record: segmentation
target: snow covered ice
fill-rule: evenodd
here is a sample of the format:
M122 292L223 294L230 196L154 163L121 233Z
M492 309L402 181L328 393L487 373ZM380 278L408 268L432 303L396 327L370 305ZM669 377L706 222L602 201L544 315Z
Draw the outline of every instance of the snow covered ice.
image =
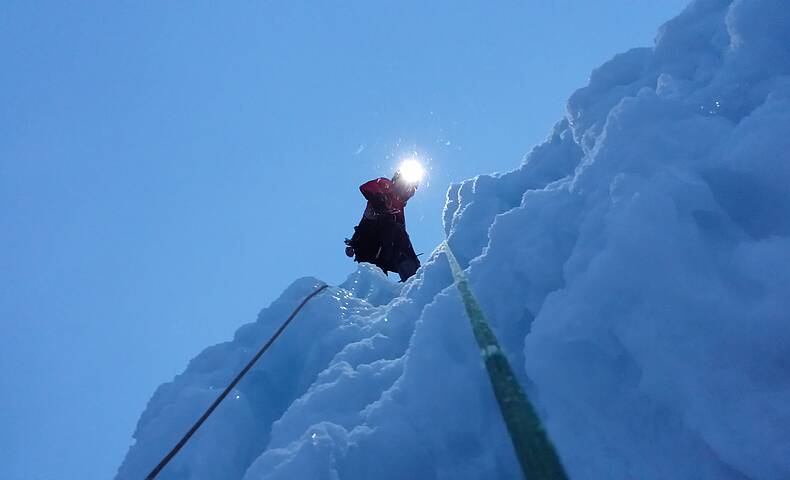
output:
M567 113L544 143L532 149L519 169L503 174L480 176L450 188L443 217L446 233L489 320L543 420L572 479L790 479L790 97L790 10L786 0L698 0L660 29L655 46L622 53L593 72L588 85L571 95ZM438 249L406 285L395 285L374 268L363 264L347 281L317 297L161 475L162 479L468 479L519 478L519 470L444 255ZM139 421L134 443L115 478L143 479L284 318L320 281L299 279L230 342L205 349L176 380L158 388Z

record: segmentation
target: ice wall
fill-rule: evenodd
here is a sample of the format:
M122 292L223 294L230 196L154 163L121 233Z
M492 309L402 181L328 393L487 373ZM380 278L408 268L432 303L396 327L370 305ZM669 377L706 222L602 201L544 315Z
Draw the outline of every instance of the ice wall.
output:
M450 188L444 214L445 231L484 309L541 414L572 479L790 479L790 183L790 8L785 0L699 0L661 28L655 46L622 53L593 72L588 86L571 95L567 114L546 141L532 150L518 170L500 175L481 176ZM162 475L162 479L463 479L518 478L518 469L443 255L437 251L403 288L364 265L348 281L316 299L231 398ZM302 278L230 342L207 349L172 383L160 386L140 420L134 443L116 478L141 479L289 311L318 283Z

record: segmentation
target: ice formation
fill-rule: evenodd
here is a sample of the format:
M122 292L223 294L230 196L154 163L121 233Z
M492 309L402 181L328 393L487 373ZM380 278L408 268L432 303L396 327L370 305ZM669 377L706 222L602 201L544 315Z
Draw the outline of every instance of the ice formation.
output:
M521 167L507 174L483 175L450 188L444 213L445 231L488 317L542 417L572 479L790 479L790 133L790 11L786 0L698 0L661 28L654 46L622 53L593 72L588 85L571 95L567 114L544 143L531 150ZM344 283L317 298L159 478L167 479L467 479L520 478L518 468L443 254L437 249L414 278L401 287L365 264ZM319 281L299 279L253 323L240 328L231 342L210 347L193 360L185 372L158 389L141 418L131 448L116 479L142 479L286 315Z

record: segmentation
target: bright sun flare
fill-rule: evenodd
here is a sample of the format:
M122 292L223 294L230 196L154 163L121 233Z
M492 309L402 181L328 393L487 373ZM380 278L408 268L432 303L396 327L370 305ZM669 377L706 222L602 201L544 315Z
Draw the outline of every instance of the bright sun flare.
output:
M405 181L414 184L419 183L423 178L425 174L425 171L422 165L415 159L407 159L402 162L398 170Z

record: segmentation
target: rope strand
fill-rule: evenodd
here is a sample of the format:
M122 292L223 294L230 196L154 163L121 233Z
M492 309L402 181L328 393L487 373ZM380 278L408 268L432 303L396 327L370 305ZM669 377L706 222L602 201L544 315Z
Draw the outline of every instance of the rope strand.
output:
M235 387L258 360L275 341L308 302L328 287L325 283L319 287L305 298L296 308L287 319L231 382L212 404L173 448L146 477L146 480L154 480L161 471L186 444L189 440L219 405Z
M474 335L480 349L493 390L525 478L532 480L566 480L567 476L557 453L534 408L521 387L484 314L473 294L459 263L445 240L444 249L457 287L471 324Z

